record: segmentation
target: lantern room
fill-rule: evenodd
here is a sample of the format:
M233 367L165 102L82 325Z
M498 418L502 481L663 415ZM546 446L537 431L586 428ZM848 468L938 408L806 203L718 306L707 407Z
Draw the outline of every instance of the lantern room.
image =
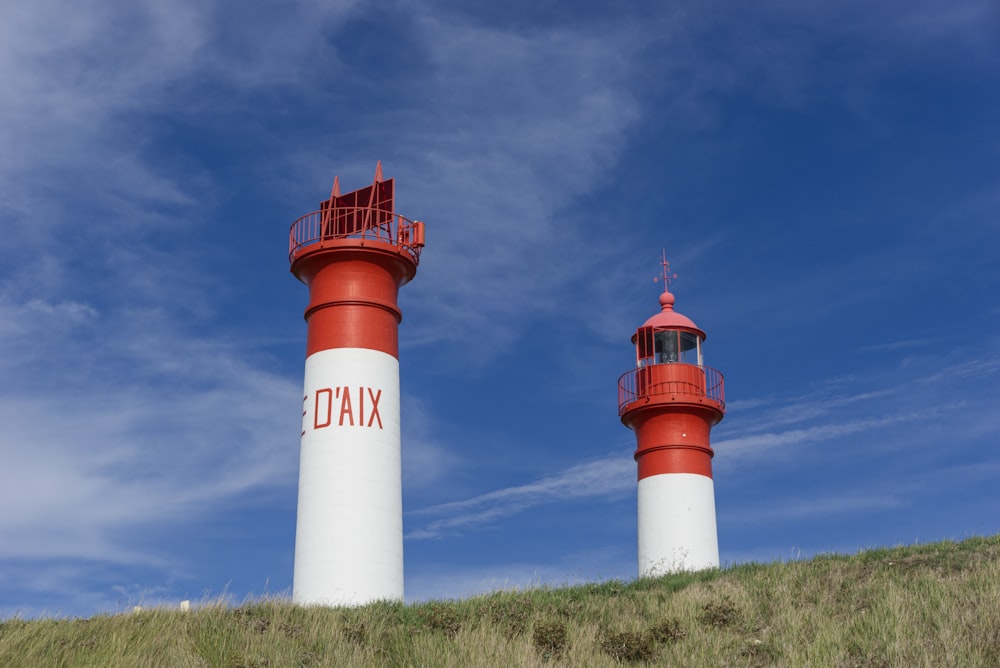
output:
M722 419L725 405L722 373L705 365L704 353L705 332L686 316L674 310L675 296L666 288L659 298L660 311L648 319L637 330L631 340L635 347L636 366L619 379L619 411L624 423L628 424L627 414L638 409L666 403L705 406L712 414L712 425ZM668 274L669 266L664 257L664 274L662 279L668 289L670 279L677 277Z
M704 366L703 345L706 335L690 319L674 310L674 295L667 291L660 295L661 312L648 319L637 331L632 340L636 346L637 368L658 364L679 363Z

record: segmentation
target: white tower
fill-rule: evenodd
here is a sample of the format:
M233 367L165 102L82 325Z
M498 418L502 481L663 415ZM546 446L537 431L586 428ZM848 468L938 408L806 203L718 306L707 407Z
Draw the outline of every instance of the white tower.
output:
M693 571L720 566L711 460L714 454L710 444L710 429L723 418L725 409L723 377L720 372L704 365L703 352L705 333L689 319L674 310L674 295L669 292L670 270L665 255L662 262L665 291L660 296L661 311L647 320L631 339L636 347L636 367L619 378L619 414L623 423L635 432L637 441L635 456L638 467L638 549L639 575L645 577L680 571Z
M293 590L293 601L298 604L361 605L378 600L403 598L403 548L400 438L400 402L397 328L402 316L397 304L398 288L414 277L424 239L424 225L394 214L393 179L383 180L380 162L372 185L341 196L338 178L329 199L321 203L320 210L299 218L291 225L289 257L293 274L309 287L310 301L305 313L308 329L307 340Z

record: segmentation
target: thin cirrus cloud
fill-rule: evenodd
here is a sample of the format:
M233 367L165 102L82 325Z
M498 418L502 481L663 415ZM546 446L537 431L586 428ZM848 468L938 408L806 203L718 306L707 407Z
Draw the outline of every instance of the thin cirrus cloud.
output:
M405 537L412 540L436 538L446 534L460 532L464 529L475 529L542 504L559 503L591 497L603 497L625 494L634 484L634 464L625 457L611 457L580 464L533 482L492 491L469 499L441 504L413 511L410 515L416 517L439 516L406 533Z
M906 503L900 494L882 492L874 495L871 490L863 489L829 496L818 496L814 494L805 494L794 497L782 497L770 499L765 506L757 505L735 509L725 508L719 515L720 524L741 526L780 521L796 521L848 514L870 515L875 512L902 508Z
M85 398L75 393L46 392L43 396L21 400L5 397L0 402L0 415L5 426L4 444L10 466L4 468L0 494L8 510L0 514L0 530L6 538L0 545L2 557L66 557L119 560L133 552L121 530L175 524L190 517L222 512L229 503L251 492L284 487L293 481L296 460L292 439L297 388L284 379L267 378L236 365L236 375L220 380L213 389L190 396L182 390L152 390L148 387L92 388L96 397ZM230 446L235 435L240 447Z
M5 558L71 558L147 564L152 556L135 545L136 536L156 527L176 526L187 518L211 516L252 491L275 490L291 484L296 466L294 443L297 382L247 362L241 346L189 337L162 316L106 308L101 311L80 302L45 303L35 299L18 308L5 303L8 319L0 344L6 385L0 391L0 421L4 425L3 448L9 465L0 472L0 494L6 510L0 514L0 555Z
M469 341L491 341L489 348L476 350L473 359L480 364L505 351L532 318L558 305L552 296L585 271L600 248L584 242L588 233L580 221L558 215L574 198L600 184L603 173L613 166L639 110L625 85L631 68L622 52L625 36L612 30L600 35L567 30L532 35L427 17L417 21L414 36L426 52L430 67L416 98L430 103L398 113L410 133L404 144L416 159L396 161L403 167L394 174L407 186L406 215L435 212L418 289L405 296L415 313L403 344L427 346L445 339L464 351Z
M480 529L505 518L544 504L563 503L571 500L621 497L635 489L635 464L629 456L623 453L577 465L529 483L504 488L463 500L436 505L410 512L418 526L407 533L406 538L413 540L437 538L445 535ZM721 440L713 444L713 448L722 455L716 465L728 467L737 466L739 460L762 456L769 450L785 446L798 446L829 441L836 438L867 433L896 424L927 417L919 413L848 421L841 423L819 425L809 428L767 433ZM816 512L825 510L822 505L815 505Z
M964 420L962 406L942 404L935 397L907 390L946 378L961 378L970 368L993 379L997 365L985 360L973 360L932 370L917 380L903 379L905 368L893 375L855 378L854 383L863 390L854 394L829 397L821 390L816 396L776 397L762 401L744 400L755 408L765 406L758 421L733 427L712 443L717 455L715 466L722 472L745 470L748 462L793 454L804 475L818 461L840 452L865 452L868 457L878 456L881 448L923 450L921 443L929 438L932 446L936 437L926 429ZM626 495L635 488L634 461L623 453L576 465L527 483L498 489L466 499L426 507L409 513L416 527L406 533L409 540L431 539L486 528L505 518L547 504L561 503L573 499L606 499ZM812 501L792 504L781 498L768 499L767 506L753 511L759 519L797 520L807 516L851 513L900 507L923 486L914 476L912 484L896 483L902 486L895 495L876 494L864 489L825 499L811 496ZM827 453L823 445L844 438L848 443ZM796 405L803 408L801 420L787 417ZM793 429L773 429L778 426L802 422L813 423ZM753 488L753 482L742 476L741 485ZM836 499L849 496L850 502Z

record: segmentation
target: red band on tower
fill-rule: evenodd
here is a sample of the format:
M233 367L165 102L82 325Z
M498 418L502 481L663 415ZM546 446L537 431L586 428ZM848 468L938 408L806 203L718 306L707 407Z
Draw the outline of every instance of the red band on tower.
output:
M698 407L673 406L671 412L664 412L661 405L654 404L644 410L638 409L630 415L627 425L635 431L637 439L637 448L634 455L638 466L638 479L666 473L691 473L712 477L711 460L714 454L709 441L709 432L714 413Z

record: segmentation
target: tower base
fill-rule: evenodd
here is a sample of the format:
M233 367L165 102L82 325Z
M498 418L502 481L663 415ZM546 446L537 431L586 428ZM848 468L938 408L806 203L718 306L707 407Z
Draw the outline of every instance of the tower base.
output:
M309 356L306 361L293 589L293 602L306 605L357 606L380 600L403 600L403 553L398 360L384 352L355 348L322 350Z
M719 555L713 479L703 475L683 473L674 473L649 476L638 480L638 556L640 577L655 577L669 573L700 570L719 567Z

